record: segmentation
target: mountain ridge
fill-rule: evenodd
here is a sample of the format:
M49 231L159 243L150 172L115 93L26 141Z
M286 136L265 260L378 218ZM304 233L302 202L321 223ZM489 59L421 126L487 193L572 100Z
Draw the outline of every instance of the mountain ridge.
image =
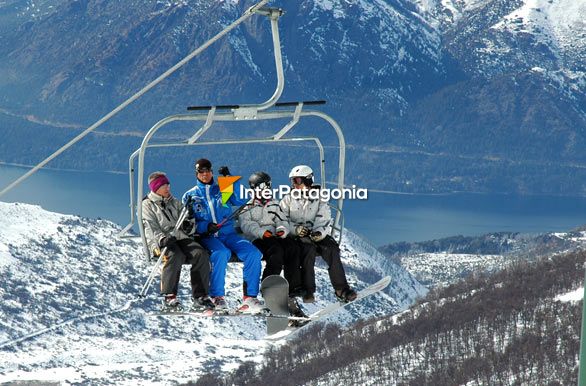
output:
M285 9L280 25L286 84L282 100L328 99L324 110L340 122L349 145L347 165L353 184L369 183L371 188L418 193L469 191L586 195L586 187L572 183L586 177L582 146L586 141L586 73L582 65L586 46L574 31L586 15L586 6L566 0L548 1L496 0L462 1L361 1L353 2L306 0L296 3L270 2ZM17 29L0 31L0 107L19 116L36 116L40 122L64 122L88 126L229 23L251 5L252 1L224 2L216 4L154 1L127 3L124 8L94 0L37 2L33 8L25 0L14 0L0 5L0 19L16 16ZM268 23L256 16L102 127L102 131L141 133L164 116L184 112L187 105L228 104L263 101L273 92L275 75ZM68 137L48 126L36 126L0 115L0 129L5 135L2 161L31 165L48 153L43 142L34 139L39 130L55 136L54 144L67 142ZM67 154L53 161L55 167L125 171L128 155L139 146L139 138L93 140L78 144L80 153L99 152L100 157L81 161ZM449 155L443 160L421 156L367 152L370 146ZM255 150L253 156L235 158L235 162L266 164L279 153ZM295 129L301 135L324 132L326 142L333 139L331 131L309 122ZM22 143L30 144L32 151L25 154L17 150ZM281 157L285 163L296 161L287 151ZM530 167L536 161L551 165L545 168ZM479 155L477 160L465 161L460 156ZM490 161L501 156L513 162ZM264 135L265 126L254 130ZM219 127L223 136L230 129Z

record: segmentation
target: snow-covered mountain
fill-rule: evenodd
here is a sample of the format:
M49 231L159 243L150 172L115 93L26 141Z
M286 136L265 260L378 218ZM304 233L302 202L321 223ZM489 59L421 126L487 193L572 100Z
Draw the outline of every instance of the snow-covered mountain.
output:
M527 70L534 66L544 67L550 70L564 70L584 72L583 61L586 51L584 20L586 20L586 5L583 1L563 0L452 0L439 1L415 0L422 15L444 35L450 51L460 58L468 55L471 59L465 60L467 70L476 69L476 75L502 73L512 71Z
M250 317L201 319L153 317L147 314L159 306L154 287L147 299L134 301L151 268L142 258L140 245L136 241L116 239L120 228L110 222L48 212L35 205L0 203L0 270L2 278L0 316L0 382L23 381L61 381L70 384L161 384L190 381L215 370L231 370L248 360L259 361L270 344L262 339L266 335L263 319ZM367 243L347 231L342 244L343 258L351 285L359 289L385 275L392 275L392 284L386 291L331 316L329 320L347 324L360 318L390 314L406 309L419 297L426 293L426 289L401 267L391 262ZM318 301L307 310L314 311L334 300L324 265L321 261L317 266ZM242 279L241 264L231 264L228 270L227 291L232 307L240 295ZM181 285L182 294L188 297L188 275L184 272Z
M586 145L586 95L584 25L586 6L583 1L563 0L324 0L274 1L269 4L286 10L280 22L286 85L282 100L327 99L324 109L342 125L349 146L347 164L351 183L379 189L407 192L436 192L469 191L584 195L586 187L573 183L586 177L584 149ZM0 161L32 165L82 129L98 119L241 15L254 1L136 1L118 2L50 0L40 1L14 0L0 2L0 128L5 138L0 144ZM262 17L254 17L142 98L80 144L54 161L54 167L90 169L126 170L128 156L138 145L145 130L166 115L181 113L189 105L249 103L263 101L274 91L275 75L268 24ZM267 163L276 156L293 163L294 153L263 150L244 155L235 154L233 162ZM164 157L169 166L180 164L181 158L171 152ZM320 129L297 125L300 136ZM32 151L15 151L25 141Z
M566 232L554 232L539 234L531 234L500 232L487 234L479 236L457 236L417 243L399 243L386 245L380 248L381 252L401 265L408 271L420 282L429 288L444 287L455 283L475 273L492 273L500 271L515 262L524 261L534 261L542 257L569 253L586 249L586 227L580 227Z

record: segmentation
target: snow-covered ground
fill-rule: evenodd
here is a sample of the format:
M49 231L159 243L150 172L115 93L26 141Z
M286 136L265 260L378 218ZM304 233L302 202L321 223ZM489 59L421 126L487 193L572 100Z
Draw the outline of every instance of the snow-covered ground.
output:
M582 300L584 296L584 286L573 291L563 294L558 295L554 300L556 301L565 302L573 302L582 301Z
M194 380L205 373L234 369L244 361L260 361L265 350L272 344L264 340L266 324L262 318L246 317L185 318L179 317L155 317L148 314L159 306L154 287L146 299L137 300L136 296L152 267L142 259L140 244L133 240L120 240L115 237L121 229L109 221L89 219L47 212L36 205L0 203L0 295L3 300L0 307L0 383L16 381L42 381L66 384L118 385L165 384ZM388 274L392 277L392 284L383 294L374 296L331 316L329 320L347 324L361 317L392 314L406 308L427 291L408 272L381 255L376 249L355 235L346 231L342 244L343 259L351 285L360 289ZM318 301L307 310L313 312L334 300L324 262L320 260L317 265ZM240 264L230 264L226 285L230 305L235 306L241 293L242 273ZM189 295L188 273L184 270L180 293L187 299ZM29 339L21 339L43 330L47 331Z
M496 270L505 266L511 261L509 256L498 255L462 254L442 252L443 253L420 253L407 256L402 259L402 265L417 278L418 281L431 287L444 286L451 284L473 272L491 270Z
M539 41L560 48L564 51L569 51L584 48L583 40L586 36L586 2L573 0L525 0L525 2L492 28L505 29L514 33L533 33Z

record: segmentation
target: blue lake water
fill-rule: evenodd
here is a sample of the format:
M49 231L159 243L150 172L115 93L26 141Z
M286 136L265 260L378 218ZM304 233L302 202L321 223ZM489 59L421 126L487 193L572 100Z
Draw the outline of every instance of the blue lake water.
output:
M516 231L528 233L537 233L551 231L566 231L586 223L586 198L575 197L524 196L485 194L411 195L369 192L368 200L346 200L344 210L345 226L368 239L376 246L399 241L422 241L457 235L477 235L498 231ZM48 210L61 213L81 215L85 217L109 219L123 226L130 220L128 181L127 175L99 172L80 172L41 170L0 199L5 202L23 202L39 205ZM0 189L6 186L29 169L0 165ZM192 175L172 176L171 185L173 193L178 196L195 184Z

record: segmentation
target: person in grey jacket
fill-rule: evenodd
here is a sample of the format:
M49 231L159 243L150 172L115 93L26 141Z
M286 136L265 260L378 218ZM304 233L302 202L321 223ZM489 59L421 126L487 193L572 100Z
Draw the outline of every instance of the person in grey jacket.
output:
M301 276L300 246L296 241L288 237L288 222L279 205L279 201L272 197L271 184L271 178L266 172L254 172L249 179L249 186L255 192L251 202L242 212L239 217L239 224L243 233L262 253L266 263L262 276L262 280L271 275L279 275L282 271L289 284L289 292L292 297L303 291ZM303 265L314 266L315 256L304 256Z
M161 294L164 298L163 303L163 311L176 311L182 308L177 296L182 264L191 264L192 310L209 310L215 307L208 295L210 267L208 252L192 238L195 226L193 218L184 220L177 232L173 232L183 208L182 202L171 195L169 181L165 173L158 171L150 174L148 179L150 191L142 202L143 225L149 249L155 256L159 256L162 250L166 248L163 258L163 264L161 276Z
M331 227L331 213L327 202L318 198L313 199L306 193L311 189L317 189L321 187L313 185L313 171L308 165L298 165L293 168L289 175L293 189L298 191L293 195L293 191L283 198L280 203L281 208L288 218L290 234L315 250L317 255L321 255L328 265L328 274L336 296L340 301L348 302L356 299L357 293L349 286L341 260L339 245L330 235ZM304 302L313 301L315 289L315 276L304 278L308 293L304 296Z

